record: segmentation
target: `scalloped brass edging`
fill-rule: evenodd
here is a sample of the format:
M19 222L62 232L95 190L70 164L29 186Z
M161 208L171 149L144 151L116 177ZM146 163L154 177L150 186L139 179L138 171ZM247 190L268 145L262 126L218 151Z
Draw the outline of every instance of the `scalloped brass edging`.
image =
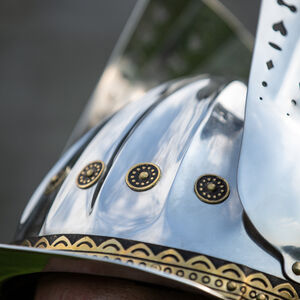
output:
M231 299L266 299L270 300L287 299L299 299L297 292L291 284L287 282L273 286L267 276L259 272L246 275L238 265L231 263L227 263L217 268L212 261L207 257L203 255L197 255L187 260L175 249L166 248L165 250L155 254L148 245L139 242L125 249L117 239L109 239L97 245L93 239L87 236L79 238L73 243L65 236L60 236L51 243L46 237L42 237L33 245L29 240L25 240L22 245L30 247L57 250L62 250L73 251L79 253L117 260L130 264L137 265L142 265L169 273L197 282L215 290L227 297Z

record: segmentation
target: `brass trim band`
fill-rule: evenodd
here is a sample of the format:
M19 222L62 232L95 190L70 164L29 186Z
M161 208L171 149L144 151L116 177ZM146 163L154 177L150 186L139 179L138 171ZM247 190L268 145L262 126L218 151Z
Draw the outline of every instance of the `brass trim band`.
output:
M137 242L126 248L122 245L121 240L113 239L108 239L97 244L93 237L85 236L77 236L72 238L62 235L51 241L50 236L42 237L36 241L25 240L22 245L30 247L57 250L69 251L121 261L128 264L141 265L177 275L204 285L215 290L230 299L266 299L270 300L287 299L300 299L293 285L287 282L275 283L270 281L266 275L260 272L252 273L248 275L236 264L225 262L220 266L216 267L212 260L206 256L197 254L191 258L185 259L179 250L163 247L160 247L160 252L154 253L150 245L141 242ZM161 251L162 248L166 249Z

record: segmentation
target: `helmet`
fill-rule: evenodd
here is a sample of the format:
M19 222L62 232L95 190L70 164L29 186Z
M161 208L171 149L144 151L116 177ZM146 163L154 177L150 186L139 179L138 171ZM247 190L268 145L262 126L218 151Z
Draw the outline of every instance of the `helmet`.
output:
M44 179L32 197L21 218L16 236L15 245L0 245L0 281L18 275L42 272L74 272L130 279L173 286L223 299L299 299L300 287L295 276L283 271L281 257L273 248L289 254L288 263L298 258L296 249L287 248L290 244L281 244L282 239L278 239L277 229L270 225L274 220L268 210L268 222L262 222L263 205L251 193L253 185L247 185L247 175L258 186L262 174L255 174L248 161L249 149L253 149L251 139L256 133L260 142L260 131L253 131L251 124L258 124L257 115L252 115L255 89L247 105L247 115L240 165L239 158L243 134L246 87L241 81L226 81L206 75L171 82L156 87L138 101L131 103L88 132L65 153ZM266 0L263 13L273 4ZM282 25L277 25L274 30L284 33ZM287 8L285 2L278 1L280 8ZM280 217L274 224L285 224ZM256 206L260 208L260 213L254 214ZM297 276L297 265L293 265L294 272ZM249 88L253 86L253 71ZM260 187L258 199L262 199L262 195ZM255 164L261 160L250 159ZM267 87L264 80L262 86ZM288 217L284 210L283 216Z
M40 184L22 215L16 237L16 243L24 247L2 246L2 254L12 248L17 256L29 256L29 250L42 256L38 266L31 265L34 271L67 271L123 277L156 282L158 276L180 287L191 287L220 298L237 295L247 298L257 295L280 298L288 293L295 298L297 294L294 286L284 281L278 260L271 256L249 237L245 223L242 206L237 193L236 180L239 152L242 136L246 86L237 81L227 83L218 79L197 76L188 80L174 82L157 87L137 102L132 103L89 132L69 149ZM62 265L60 261L71 257L85 257L86 265L81 261ZM48 259L49 251L42 253L40 249L64 250L52 258ZM15 275L23 271L14 267ZM100 267L91 263L96 260Z

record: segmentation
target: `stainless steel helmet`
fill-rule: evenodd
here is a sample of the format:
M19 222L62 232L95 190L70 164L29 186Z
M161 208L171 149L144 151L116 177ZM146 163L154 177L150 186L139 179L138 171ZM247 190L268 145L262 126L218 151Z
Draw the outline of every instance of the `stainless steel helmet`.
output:
M299 73L286 58L283 62L274 54L276 58L266 61L267 69L257 75L259 64L255 59L250 81L243 144L242 140L246 94L246 86L238 81L225 81L212 77L204 76L175 81L156 87L139 100L131 103L88 132L67 151L48 174L37 189L22 215L16 237L15 245L0 245L0 281L18 275L42 272L75 272L131 279L174 286L222 299L299 299L300 288L298 276L300 272L297 243L290 243L296 239L298 210L292 214L282 210L284 197L280 197L281 186L272 180L274 176L270 167L274 159L267 160L267 175L263 163L271 152L276 157L277 152L265 146L258 150L253 147L253 140L261 146L265 124L269 133L284 124L290 128L291 122L297 123L297 112L294 107L299 97L293 86L291 103L295 116L292 121L278 117L277 124L270 123L270 112L284 106L274 95L278 95L278 74L273 83L263 77L278 63L282 72L295 83L294 75ZM267 14L271 8L279 11L286 8L287 19L292 28L299 28L299 17L296 5L290 5L282 1L273 2L267 0L263 7L258 41L255 52L260 55L262 40L275 50L281 52L280 41L262 39L266 26L271 24L274 32L284 36L288 33L282 21L272 24L273 19ZM278 197L272 197L278 206L270 210L264 204L270 195L264 188L262 176L268 176L267 185L269 192L271 184L278 193ZM288 44L293 46L290 57L299 49L299 34L296 29L291 29L291 35L295 38ZM287 189L293 204L297 208L295 193L298 189L291 182ZM284 160L294 152L284 143ZM257 81L252 78L259 78L262 88L256 87ZM292 234L288 234L291 223L295 225ZM264 102L267 108L255 109ZM288 135L291 140L294 136L293 131ZM291 164L282 164L290 170ZM267 221L262 217L265 211L267 216ZM239 159L242 144L240 164Z
M236 186L237 168L242 135L246 88L244 84L236 81L227 83L212 78L199 77L159 86L139 101L132 103L89 132L67 151L44 179L32 197L21 218L16 238L17 243L41 254L40 249L63 250L64 256L60 255L43 262L39 271L68 271L115 275L117 267L127 271L118 271L118 276L148 280L149 274L154 278L161 276L174 282L179 286L190 286L219 297L252 298L265 296L270 299L283 298L288 294L297 299L296 287L284 280L279 261L264 250L249 236ZM60 262L65 257L69 257L71 252L73 257L87 255L93 258L87 260L91 266L82 268L82 262L64 265ZM14 248L22 253L28 254L27 248ZM2 247L0 256L12 246ZM93 261L101 262L100 267L94 267ZM136 276L136 271L148 274Z

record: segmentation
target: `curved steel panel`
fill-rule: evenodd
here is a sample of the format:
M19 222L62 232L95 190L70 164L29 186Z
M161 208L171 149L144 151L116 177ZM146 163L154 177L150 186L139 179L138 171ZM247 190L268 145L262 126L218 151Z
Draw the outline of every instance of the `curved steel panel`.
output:
M299 33L300 25L300 6L298 0L282 1L265 0L262 5L259 26L248 91L245 127L239 169L239 175L238 179L240 196L247 214L261 235L283 255L285 271L291 279L300 282L300 278L293 273L292 266L296 261L300 260L300 203L299 199L300 191L300 170L298 163L300 144L300 113L299 109L300 99L300 37Z
M161 102L155 106L133 127L125 140L121 142L123 136L132 125L132 121L143 109L136 103L117 114L94 139L80 157L57 196L39 235L64 234L86 234L108 236L151 243L188 250L213 256L226 260L246 265L250 267L283 278L279 262L263 250L250 239L243 225L243 209L237 194L236 185L236 175L243 125L244 106L246 94L246 86L239 82L232 82L216 97L217 87L211 79L203 79L185 85L169 95ZM215 174L225 178L229 183L231 193L227 200L220 204L212 205L200 201L194 191L194 184L198 177L204 174ZM111 158L111 148L118 144L119 148L98 191L94 186L87 190L80 190L75 186L76 176L89 161L100 159L107 163ZM149 162L156 164L161 169L161 176L156 185L147 191L137 192L128 187L125 180L127 173L135 164ZM95 201L93 207L91 202L94 195ZM118 135L117 141L111 138Z

